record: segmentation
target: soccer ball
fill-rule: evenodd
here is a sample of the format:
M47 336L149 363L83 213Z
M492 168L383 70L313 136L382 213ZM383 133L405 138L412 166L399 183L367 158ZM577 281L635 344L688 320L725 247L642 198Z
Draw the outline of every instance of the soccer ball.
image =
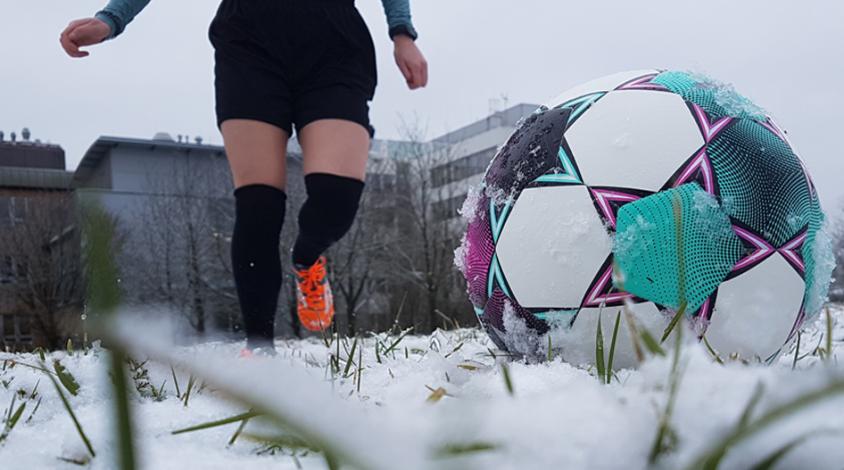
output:
M806 320L821 310L833 265L829 238L822 229L824 219L813 183L785 133L762 110L728 86L691 73L649 70L616 74L587 83L562 94L523 120L491 161L480 187L471 191L462 211L469 224L456 260L466 279L469 298L481 323L497 346L516 354L544 356L549 344L567 360L578 362L593 358L597 321L601 315L605 338L610 336L617 313L625 308L642 328L661 328L681 308L692 329L723 357L735 353L747 359L773 360ZM625 326L618 337L621 350L632 346Z

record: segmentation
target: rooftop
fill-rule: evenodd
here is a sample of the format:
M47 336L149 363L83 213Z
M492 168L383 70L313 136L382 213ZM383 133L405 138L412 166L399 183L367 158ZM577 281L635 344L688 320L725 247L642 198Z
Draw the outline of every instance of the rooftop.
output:
M6 167L0 166L0 188L9 189L9 188L20 189L52 189L65 190L70 189L73 173L68 171L58 169L38 168Z
M43 143L39 140L30 140L30 132L25 127L22 133L24 140L18 140L14 132L7 136L4 131L0 131L0 167L13 167L65 169L65 152L60 146L47 143Z
M181 137L178 142L174 140L167 133L157 133L153 139L145 139L109 136L101 136L91 145L79 163L73 175L73 182L79 182L87 178L94 169L110 150L122 146L144 148L150 150L163 149L217 153L224 154L224 147L215 145L202 144L199 138L192 144L187 137L182 141Z
M451 132L445 134L432 140L435 143L451 144L457 142L463 141L471 137L496 128L503 127L513 127L517 124L519 120L533 112L539 107L539 105L527 103L520 103L506 109L493 113L486 117Z

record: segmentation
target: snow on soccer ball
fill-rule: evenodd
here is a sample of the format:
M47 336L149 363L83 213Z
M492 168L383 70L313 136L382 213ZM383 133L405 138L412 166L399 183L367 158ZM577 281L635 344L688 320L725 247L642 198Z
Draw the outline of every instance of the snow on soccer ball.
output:
M829 239L823 228L823 216L813 183L784 132L758 107L729 87L702 76L681 72L652 70L621 73L601 78L568 91L524 119L490 163L481 186L471 191L462 211L469 224L456 260L467 281L469 297L481 323L498 346L517 354L544 356L549 344L569 362L587 362L593 358L597 318L601 315L605 339L610 337L616 315L625 305L640 325L658 335L681 304L692 328L721 354L769 360L777 355L802 324L821 309L833 265ZM626 366L634 362L627 326L619 333L617 365Z

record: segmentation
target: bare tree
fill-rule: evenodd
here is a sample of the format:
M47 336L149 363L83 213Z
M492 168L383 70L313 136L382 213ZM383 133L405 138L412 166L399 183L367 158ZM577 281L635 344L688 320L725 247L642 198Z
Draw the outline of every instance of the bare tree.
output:
M242 323L231 263L231 235L234 224L235 208L231 175L225 160L210 162L206 160L217 157L206 156L204 163L192 161L184 155L178 155L164 173L159 170L148 176L146 184L148 195L141 198L137 206L136 223L126 229L132 235L121 261L124 288L132 301L145 304L162 303L184 314L192 329L200 336L210 329L232 332L240 331ZM278 323L277 331L282 334L289 332L300 337L301 331L296 312L295 281L290 264L290 250L298 230L295 214L304 199L304 187L301 176L301 158L292 155L288 160L288 213L280 239L285 288L280 292L279 307L284 323Z
M137 218L126 221L129 238L121 265L121 275L128 300L140 303L161 303L183 313L194 331L204 336L214 315L217 323L233 325L236 321L231 312L236 312L236 297L231 280L231 269L226 252L227 238L231 231L230 199L231 185L224 162L193 161L188 155L180 155L171 160L171 167L164 172L159 168L146 179L147 194L140 197L136 204Z
M450 145L424 142L424 133L420 127L411 125L404 128L404 139L408 141L404 154L398 162L397 174L400 242L396 246L395 273L412 287L407 293L412 300L418 296L423 306L421 324L417 325L428 331L432 330L440 323L443 309L448 311L457 305L457 299L462 297L453 260L454 250L459 243L459 232L449 220L454 215L462 200L461 194L456 194L454 186L437 181L437 173L444 168L449 168L446 164L454 159L456 148Z
M844 229L839 218L838 223L832 234L833 240L833 247L836 264L833 273L833 279L829 294L830 300L837 302L844 302Z
M36 334L42 338L46 347L53 349L60 347L72 329L72 324L81 314L84 289L76 211L73 194L69 192L42 191L26 197L26 210L22 220L7 230L0 237L4 253L15 275L13 280L12 291L17 302L30 316Z
M395 166L392 161L381 159L370 159L367 171L367 188L362 197L355 222L347 235L331 248L329 255L331 259L330 272L332 286L339 305L343 308L346 322L346 334L353 337L361 326L359 318L365 305L370 304L375 308L368 311L370 319L382 312L386 307L386 302L378 302L377 296L389 282L389 259L398 235L395 222L396 205Z

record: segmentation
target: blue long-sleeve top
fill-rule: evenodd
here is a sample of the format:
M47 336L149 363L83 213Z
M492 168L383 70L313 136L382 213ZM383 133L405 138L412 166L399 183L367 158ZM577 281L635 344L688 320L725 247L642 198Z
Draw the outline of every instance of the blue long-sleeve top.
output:
M113 38L122 33L126 26L149 4L150 0L110 0L107 6L96 14L97 18L109 25L112 31L109 38ZM407 34L414 38L417 36L411 20L409 0L382 0L391 37L399 33Z

